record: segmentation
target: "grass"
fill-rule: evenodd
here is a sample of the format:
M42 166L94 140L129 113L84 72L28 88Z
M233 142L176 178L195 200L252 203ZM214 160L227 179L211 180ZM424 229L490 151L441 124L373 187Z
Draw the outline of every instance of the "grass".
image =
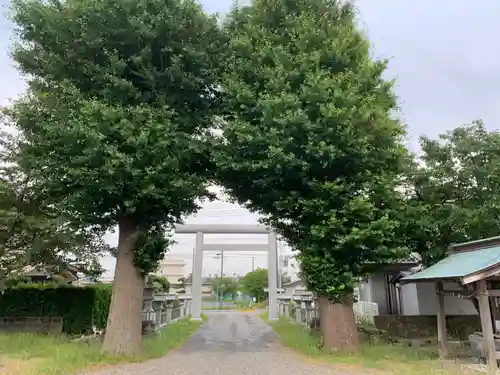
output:
M458 366L445 365L437 359L436 348L430 347L416 349L394 344L363 344L358 352L352 353L339 352L329 353L322 351L319 345L319 338L313 335L305 328L284 317L275 322L268 322L279 336L283 345L305 356L310 360L330 363L335 367L359 370L360 374L364 374L363 370L371 370L370 374L374 374L395 375L459 375L461 370ZM267 322L267 314L261 314L262 318Z
M178 321L161 330L158 335L146 338L143 342L143 350L141 354L133 357L119 357L100 354L100 342L72 342L63 336L50 336L30 334L0 334L0 374L5 375L69 375L85 369L91 369L124 363L138 362L163 356L171 350L183 344L200 326L202 322L194 321L186 318Z

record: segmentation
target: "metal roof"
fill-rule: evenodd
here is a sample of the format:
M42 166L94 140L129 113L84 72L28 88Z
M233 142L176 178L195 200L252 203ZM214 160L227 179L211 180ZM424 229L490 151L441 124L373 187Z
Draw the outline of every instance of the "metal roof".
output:
M483 238L485 239L474 240L462 243L452 244L450 248L454 249L466 246L475 245L483 245L488 243L491 242L500 240L500 236L493 236L495 237ZM485 246L480 246L483 247Z
M409 283L420 281L425 281L445 279L461 279L465 277L499 265L500 265L500 246L494 246L476 250L453 253L439 262L429 267L418 272L403 278L400 282Z

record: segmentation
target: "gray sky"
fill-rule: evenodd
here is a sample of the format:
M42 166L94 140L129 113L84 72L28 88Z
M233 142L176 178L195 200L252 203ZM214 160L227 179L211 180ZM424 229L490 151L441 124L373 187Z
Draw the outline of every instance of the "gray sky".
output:
M401 115L409 127L409 147L416 152L418 137L422 134L434 136L458 125L482 118L490 129L498 129L500 93L497 88L500 81L500 54L494 43L500 32L500 24L497 19L500 12L500 0L471 1L467 0L356 0L359 11L359 21L372 43L375 57L391 58L387 76L397 80L396 90L401 108ZM5 17L0 19L0 69L2 80L0 84L0 105L23 90L23 82L17 73L8 55L8 48L10 44L11 26ZM255 216L236 206L227 203L217 202L207 206L194 218L187 219L192 223L256 223ZM229 256L225 264L225 270L242 274L248 272L251 266L250 259ZM171 251L175 253L183 253L190 266L189 254L194 245L194 237L185 235L177 238L179 242ZM230 7L232 0L201 0L203 5L208 12L226 12ZM205 270L206 274L218 272L220 262L207 255ZM264 238L245 236L233 239L226 235L225 242L264 242ZM257 255L256 266L265 266L265 255ZM207 242L223 242L221 238L207 237ZM113 261L109 259L104 262L107 268L113 269ZM116 235L109 235L109 241L116 242ZM8 0L0 0L0 4L7 5Z

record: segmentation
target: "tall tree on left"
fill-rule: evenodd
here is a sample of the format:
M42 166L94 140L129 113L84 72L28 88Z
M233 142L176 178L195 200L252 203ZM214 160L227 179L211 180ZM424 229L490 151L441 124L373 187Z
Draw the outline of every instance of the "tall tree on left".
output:
M14 0L12 18L17 26L17 41L12 52L21 72L28 78L29 91L9 109L8 114L11 122L24 137L21 166L35 172L32 177L37 186L41 186L54 204L62 208L76 220L105 229L119 225L119 239L114 287L103 351L114 354L133 354L141 351L141 319L144 276L155 268L164 255L168 242L164 234L171 226L198 209L198 200L211 196L207 190L207 177L210 171L209 152L209 131L218 107L219 56L224 46L224 39L216 19L205 14L194 0Z

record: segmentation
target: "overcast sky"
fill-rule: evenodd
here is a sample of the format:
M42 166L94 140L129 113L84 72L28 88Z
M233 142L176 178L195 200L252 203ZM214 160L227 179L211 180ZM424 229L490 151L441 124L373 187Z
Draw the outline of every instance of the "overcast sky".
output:
M401 108L401 116L408 125L409 131L408 145L413 151L418 151L418 137L423 134L434 136L458 125L482 118L490 129L498 129L500 94L498 87L500 80L500 55L496 43L500 30L498 19L500 12L500 0L473 1L469 0L357 0L360 24L372 42L374 55L383 58L391 58L387 76L396 79L396 90ZM0 104L22 92L24 85L8 55L12 27L4 16L0 21ZM194 218L187 219L191 223L231 223L250 224L256 222L256 217L236 206L226 203L217 202L209 204ZM252 267L250 258L229 256L225 264L225 272L245 274ZM194 240L193 236L184 235L177 238L179 242L171 251L177 254L182 253L189 267ZM229 10L232 0L201 0L203 5L208 12L225 12ZM207 242L264 242L265 238L247 235L236 238L207 236ZM207 254L205 258L205 274L218 272L220 262ZM256 258L256 266L266 266L265 257L263 253ZM112 271L113 263L109 258L103 264ZM110 242L116 242L116 235L109 235ZM7 5L8 0L0 0L0 4Z

